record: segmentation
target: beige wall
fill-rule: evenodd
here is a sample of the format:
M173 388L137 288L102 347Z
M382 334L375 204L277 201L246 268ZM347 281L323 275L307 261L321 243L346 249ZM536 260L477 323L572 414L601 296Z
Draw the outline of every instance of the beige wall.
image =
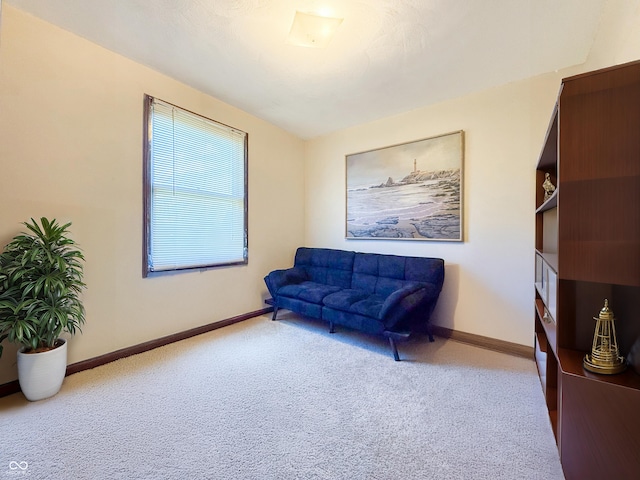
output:
M640 59L640 0L608 0L604 6L598 32L595 38L586 63L581 67L581 71L589 71Z
M445 285L434 315L434 323L445 327L527 345L532 343L534 168L557 92L559 79L555 76L546 76L473 95L346 130L309 142L306 157L307 244L363 251L444 258L446 263ZM344 236L345 202L345 154L357 152L455 131L465 130L464 199L464 243L416 241L347 240Z
M82 334L70 341L69 363L75 362L149 340L262 308L266 290L262 278L268 271L291 263L294 249L303 243L304 227L303 142L296 137L250 115L13 8L4 5L0 43L0 242L3 246L22 229L20 223L32 217L46 216L73 222L72 234L85 252L87 322ZM142 148L143 96L145 92L249 132L249 265L142 279ZM0 384L16 379L14 347L8 344L0 361Z
M562 78L586 71L640 59L640 1L607 2L599 31L588 60L585 64L468 96L341 131L308 142L306 158L306 243L310 245L406 255L442 257L446 262L445 285L433 319L436 324L461 331L531 346L533 342L533 295L535 167ZM345 155L450 132L464 129L466 141L464 176L464 243L413 241L347 240L344 236L345 206Z

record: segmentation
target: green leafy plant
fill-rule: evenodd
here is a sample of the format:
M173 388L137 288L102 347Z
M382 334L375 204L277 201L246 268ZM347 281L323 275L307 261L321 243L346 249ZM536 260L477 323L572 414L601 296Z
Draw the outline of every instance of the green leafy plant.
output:
M67 236L70 223L60 226L55 219L51 221L43 217L39 224L33 219L23 224L30 230L13 238L0 255L0 343L6 339L31 351L42 351L55 348L57 339L63 331L73 334L80 330L85 321L85 310L79 296L86 286L83 282L83 271L84 257L73 240ZM2 354L2 345L0 345L0 357Z

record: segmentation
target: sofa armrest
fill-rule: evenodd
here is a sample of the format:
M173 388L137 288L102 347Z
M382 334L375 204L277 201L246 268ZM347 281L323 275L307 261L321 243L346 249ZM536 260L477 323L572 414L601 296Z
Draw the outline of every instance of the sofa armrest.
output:
M380 311L380 320L384 323L386 328L390 330L407 318L412 316L419 309L427 309L428 305L436 301L440 292L436 285L421 282L411 284L393 292L385 301ZM426 310L425 316L429 315L430 311ZM428 319L429 318L425 318L425 323Z
M304 270L298 267L294 267L292 268L272 271L266 276L264 278L265 283L272 297L275 298L279 289L286 285L302 283L304 281L308 280L308 276Z

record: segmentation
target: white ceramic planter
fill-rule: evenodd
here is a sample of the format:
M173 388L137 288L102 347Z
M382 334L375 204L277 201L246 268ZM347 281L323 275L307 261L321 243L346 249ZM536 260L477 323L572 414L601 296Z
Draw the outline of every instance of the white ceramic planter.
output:
M24 347L19 350L17 354L17 362L19 381L20 386L23 393L28 400L33 401L41 400L55 395L60 390L65 376L67 364L67 344L66 340L60 339L63 344L55 349L44 352L36 353L23 353Z

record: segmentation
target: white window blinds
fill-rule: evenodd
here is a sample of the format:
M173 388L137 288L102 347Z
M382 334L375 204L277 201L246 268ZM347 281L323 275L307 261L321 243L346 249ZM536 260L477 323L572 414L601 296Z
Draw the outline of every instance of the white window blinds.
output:
M145 174L149 179L145 182L146 252L146 272L199 268L247 262L247 194L246 190L247 134L243 132L192 113L152 97L147 97L147 145Z

